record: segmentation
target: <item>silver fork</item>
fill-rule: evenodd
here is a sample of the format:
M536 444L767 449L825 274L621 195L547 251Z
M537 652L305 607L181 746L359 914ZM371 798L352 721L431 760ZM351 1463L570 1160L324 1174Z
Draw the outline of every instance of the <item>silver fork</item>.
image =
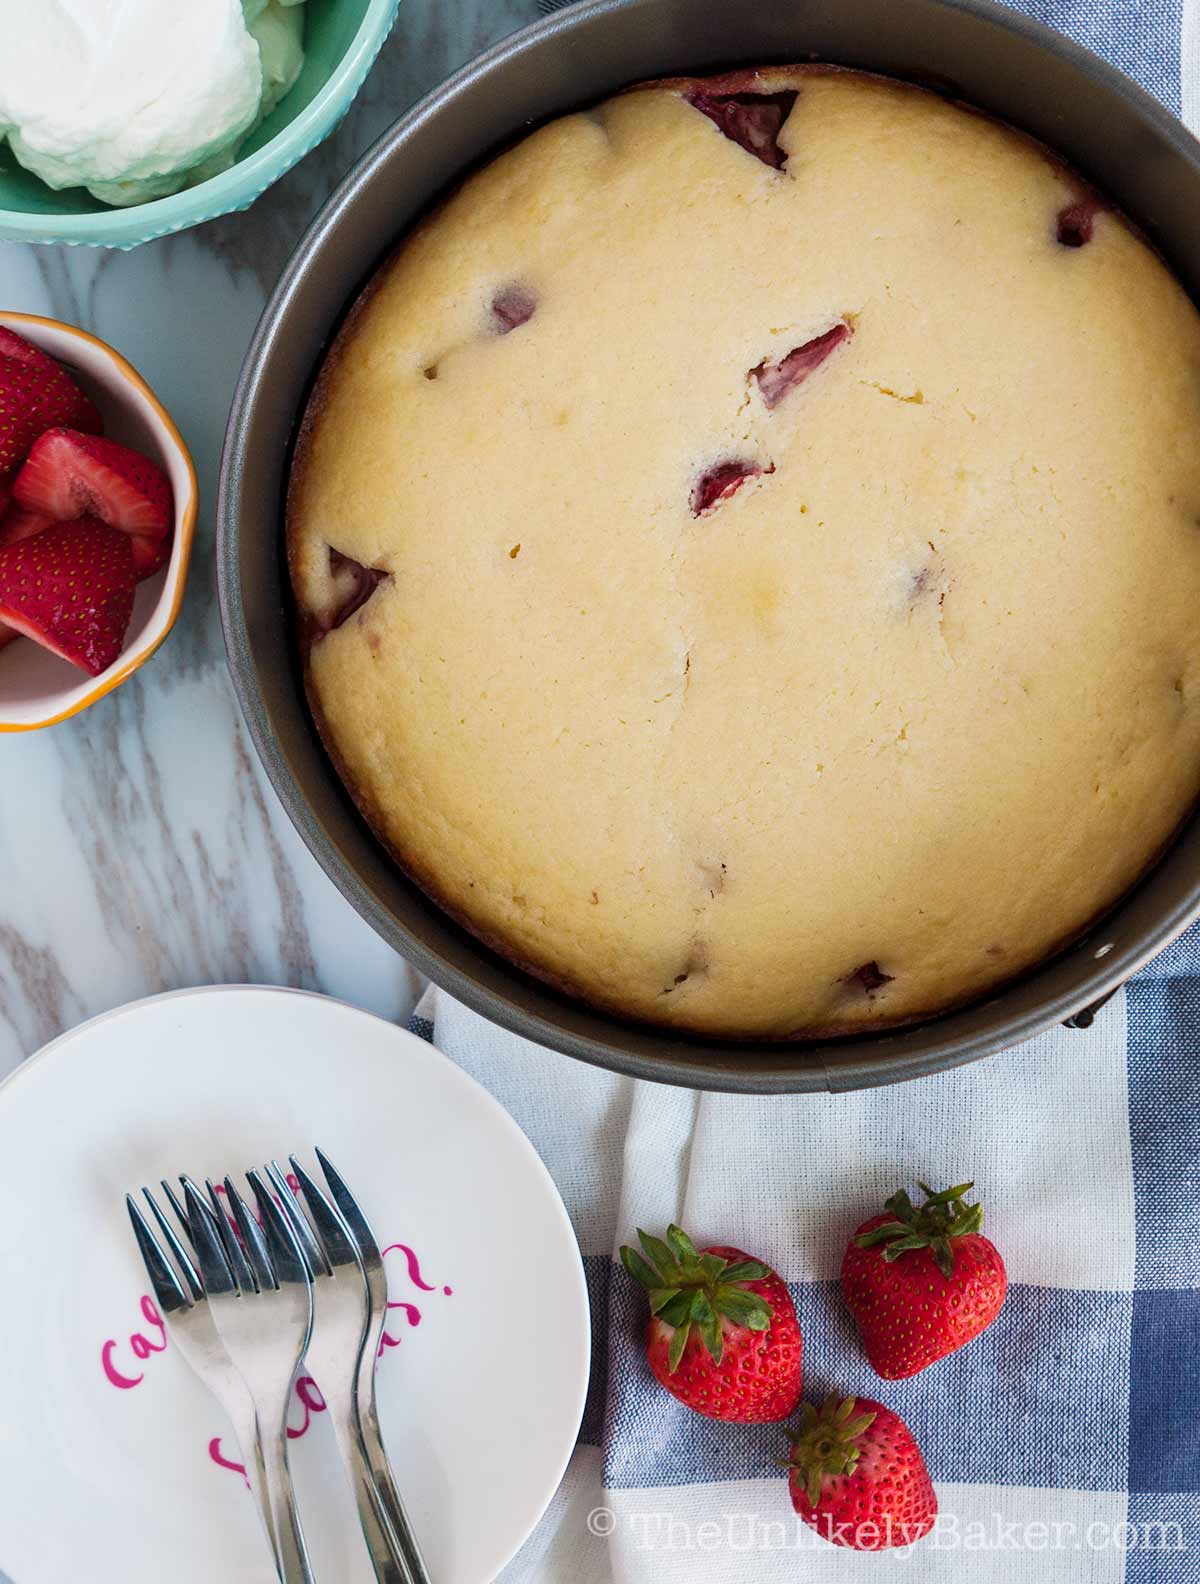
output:
M400 1552L404 1556L412 1584L431 1584L430 1576L396 1486L382 1438L376 1406L375 1369L387 1312L387 1281L382 1255L367 1219L339 1173L320 1149L313 1148L335 1204L357 1249L368 1288L369 1318L358 1356L355 1386L355 1404L360 1444L379 1495L383 1515ZM302 1185L306 1179L294 1156L289 1160Z
M125 1197L133 1229L159 1308L165 1319L173 1342L195 1373L218 1400L232 1424L265 1536L278 1565L265 1473L260 1428L253 1398L231 1359L218 1332L203 1283L188 1254L148 1188L142 1188L143 1195L187 1285L186 1291L131 1195ZM162 1185L178 1215L183 1212L166 1182Z
M349 1228L294 1156L289 1161L308 1213L302 1211L277 1161L266 1169L313 1273L314 1327L304 1366L314 1377L327 1407L345 1467L353 1488L364 1538L379 1584L423 1584L424 1575L415 1575L390 1529L380 1494L362 1450L356 1404L357 1359L369 1324L369 1299L365 1274Z
M288 1464L286 1417L294 1378L309 1341L312 1322L311 1275L290 1226L256 1171L246 1172L262 1221L261 1231L230 1177L223 1183L240 1243L221 1208L212 1184L207 1183L213 1209L190 1178L183 1177L187 1222L220 1333L258 1408L263 1435L266 1488L284 1584L313 1584Z

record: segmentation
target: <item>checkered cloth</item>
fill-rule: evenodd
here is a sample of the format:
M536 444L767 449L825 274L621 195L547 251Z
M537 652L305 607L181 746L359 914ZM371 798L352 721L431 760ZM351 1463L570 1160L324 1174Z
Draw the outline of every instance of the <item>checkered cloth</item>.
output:
M1198 1077L1200 926L1115 997L1087 1033L1062 1029L963 1070L891 1088L849 1094L768 1098L702 1094L632 1081L575 1063L491 1026L436 990L425 997L414 1025L497 1096L534 1142L559 1186L581 1243L592 1301L593 1377L578 1450L551 1510L504 1577L505 1581L790 1584L871 1576L1018 1584L1027 1579L1075 1584L1195 1584L1200 1578L1200 1083ZM677 1218L700 1240L742 1246L772 1262L789 1283L805 1340L806 1390L874 1394L905 1417L920 1440L940 1497L940 1528L912 1554L865 1559L831 1548L794 1523L778 1459L786 1450L777 1426L721 1426L683 1410L649 1377L641 1346L646 1301L612 1257L638 1224L658 1229ZM1012 1285L998 1321L966 1349L906 1382L882 1383L867 1366L835 1281L846 1234L898 1185L975 1176L986 1198L986 1227L1005 1256Z
M560 1188L583 1250L593 1313L593 1375L579 1446L553 1505L504 1578L568 1584L763 1584L899 1578L979 1584L1200 1584L1200 926L1135 978L1086 1032L1059 1030L967 1069L893 1088L848 1095L752 1098L694 1093L627 1080L567 1060L490 1026L439 992L428 993L413 1025L499 1097L537 1147ZM939 1528L908 1555L859 1556L828 1546L795 1520L778 1460L786 1451L778 1426L721 1426L680 1408L649 1376L641 1345L646 1301L613 1258L638 1224L658 1231L675 1218L699 1241L740 1245L770 1261L789 1282L804 1336L807 1394L836 1389L880 1397L913 1427L940 1495ZM835 1281L847 1232L916 1176L940 1184L975 1177L985 1202L986 1228L1004 1254L1012 1285L998 1322L967 1348L909 1381L882 1383L867 1366ZM1103 54L1200 125L1200 0L1135 0L1032 0L1027 9Z

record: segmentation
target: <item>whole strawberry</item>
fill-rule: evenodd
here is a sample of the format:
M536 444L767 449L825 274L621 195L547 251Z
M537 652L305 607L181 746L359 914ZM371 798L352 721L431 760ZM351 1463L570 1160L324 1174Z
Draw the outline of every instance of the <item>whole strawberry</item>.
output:
M982 1206L963 1202L973 1183L960 1184L936 1194L922 1183L927 1202L917 1210L903 1189L887 1200L885 1212L866 1220L851 1239L842 1260L841 1281L845 1299L860 1328L869 1361L882 1378L897 1379L911 1376L970 1341L995 1320L1007 1291L1007 1277L1001 1256L990 1240L981 1234Z
M923 1457L907 1425L889 1409L871 1399L832 1397L819 1409L804 1403L798 1428L787 1432L792 1445L789 1461L789 1485L793 1506L802 1519L831 1543L859 1550L875 1550L911 1544L929 1532L937 1516L937 1501Z
M787 1418L800 1397L802 1341L791 1298L783 1281L766 1265L731 1247L711 1247L700 1253L678 1226L670 1226L665 1242L638 1230L644 1256L628 1246L619 1251L626 1270L648 1290L651 1312L646 1335L648 1363L656 1379L681 1402L702 1415L726 1421L765 1422Z

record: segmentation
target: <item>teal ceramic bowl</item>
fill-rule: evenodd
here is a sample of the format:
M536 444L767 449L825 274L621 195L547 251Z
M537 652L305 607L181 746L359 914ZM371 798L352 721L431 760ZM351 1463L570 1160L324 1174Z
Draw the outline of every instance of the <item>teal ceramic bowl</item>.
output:
M19 166L5 143L0 149L0 240L88 245L125 249L247 207L335 128L349 108L393 25L400 0L307 0L304 67L294 87L246 143L235 166L192 188L130 208L112 208L92 198L82 187L55 191Z

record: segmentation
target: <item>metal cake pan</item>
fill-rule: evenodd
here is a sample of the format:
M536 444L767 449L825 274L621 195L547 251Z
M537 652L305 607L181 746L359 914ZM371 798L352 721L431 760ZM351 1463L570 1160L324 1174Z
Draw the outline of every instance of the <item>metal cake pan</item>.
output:
M984 0L763 0L742 7L702 0L585 0L507 39L437 89L383 135L334 192L299 245L263 314L247 356L231 410L220 479L217 576L231 672L253 740L280 799L316 858L359 913L417 968L492 1021L564 1054L635 1076L709 1089L787 1093L892 1083L963 1064L1006 1049L1062 1021L1085 1026L1094 1007L1200 914L1200 826L1192 819L1159 864L1104 920L1069 950L979 1003L903 1031L817 1043L736 1045L631 1025L564 997L497 957L449 919L397 869L360 819L318 741L306 708L297 660L282 549L283 502L292 441L315 371L345 311L384 254L440 193L488 155L541 120L600 99L640 79L775 62L826 60L920 81L996 115L1048 143L1114 199L1138 223L1200 302L1200 144L1155 100L1097 57L1036 22Z

